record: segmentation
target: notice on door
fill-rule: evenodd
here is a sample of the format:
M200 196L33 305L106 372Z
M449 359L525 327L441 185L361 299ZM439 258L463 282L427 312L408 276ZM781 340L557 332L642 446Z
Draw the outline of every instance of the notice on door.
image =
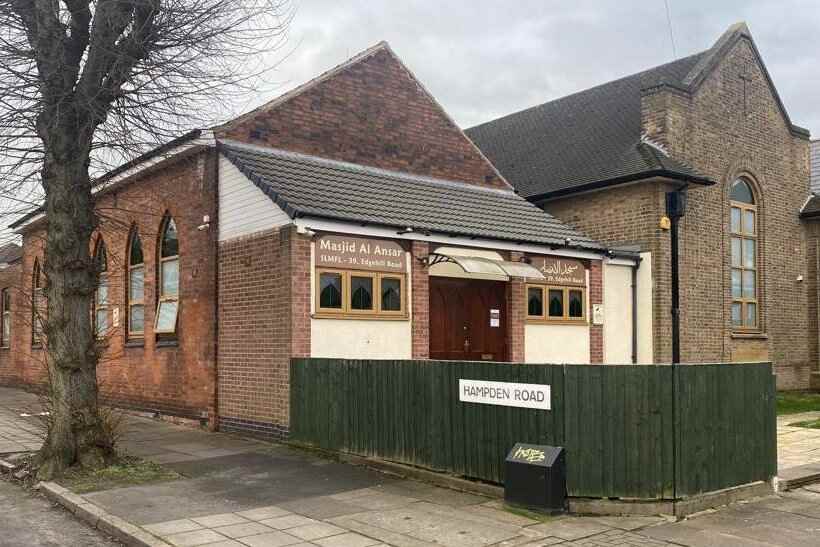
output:
M500 327L500 309L490 309L490 327L495 328Z
M463 379L459 379L459 400L462 402L547 410L551 409L550 385L501 382Z

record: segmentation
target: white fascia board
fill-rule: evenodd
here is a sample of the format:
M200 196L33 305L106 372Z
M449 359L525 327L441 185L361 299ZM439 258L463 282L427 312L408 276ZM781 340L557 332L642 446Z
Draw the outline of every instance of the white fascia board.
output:
M606 264L617 266L633 266L638 265L639 259L632 259L621 257L614 258L607 258L605 261Z
M474 238L433 233L429 235L417 231L405 233L401 233L395 228L371 226L363 226L359 224L336 221L312 217L301 217L294 219L293 223L301 233L305 230L335 232L358 235L395 239L424 241L446 245L515 251L540 254L545 254L583 259L602 260L602 254L594 252L535 244L518 244L503 240L495 240L483 238Z
M163 153L158 154L128 169L106 181L102 184L92 188L92 196L109 189L122 183L128 179L150 169L158 164L171 158L185 153L198 148L215 146L216 141L212 131L202 131L199 137L190 141L186 142ZM45 218L45 213L39 213L16 228L14 234L22 234L27 227Z

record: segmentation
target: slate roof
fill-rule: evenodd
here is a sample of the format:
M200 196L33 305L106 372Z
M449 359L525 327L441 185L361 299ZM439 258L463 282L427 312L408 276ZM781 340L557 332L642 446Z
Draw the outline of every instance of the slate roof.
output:
M305 216L402 228L411 227L416 231L505 240L602 251L603 246L544 212L511 190L489 189L462 183L412 175L224 140L218 144L222 153L292 218Z
M10 243L0 247L0 264L8 264L16 262L22 258L22 246L12 243Z
M689 167L667 156L657 147L641 140L641 89L664 85L681 88L683 80L705 53L701 53L562 98L469 129L465 132L523 196L530 198L545 194L556 195L606 181L643 178L655 174L708 181Z
M800 217L805 218L820 217L820 195L815 194L811 194L804 205L800 212Z
M483 124L467 130L467 134L523 196L534 201L656 176L706 184L714 183L684 163L668 155L662 148L647 141L641 134L641 93L662 86L685 93L693 93L740 39L748 38L786 122L794 134L807 138L808 131L792 124L774 86L745 23L737 23L729 28L708 50Z

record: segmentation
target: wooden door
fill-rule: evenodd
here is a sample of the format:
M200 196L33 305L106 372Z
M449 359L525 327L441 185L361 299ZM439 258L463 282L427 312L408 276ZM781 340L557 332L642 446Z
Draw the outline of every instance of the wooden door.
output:
M462 279L430 276L430 359L475 360L507 360L506 337L506 284L502 282Z

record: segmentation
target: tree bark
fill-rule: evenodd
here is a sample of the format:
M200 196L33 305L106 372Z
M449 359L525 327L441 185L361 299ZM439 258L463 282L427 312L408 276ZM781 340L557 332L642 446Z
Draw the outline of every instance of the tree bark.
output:
M41 131L50 144L44 164L43 181L47 188L46 197L47 231L44 265L47 312L44 322L45 342L49 377L50 427L41 453L40 478L51 478L74 464L93 467L105 464L113 454L112 440L108 438L99 412L96 373L98 355L91 317L91 308L98 275L90 255L90 242L96 223L88 169L91 131L79 129L77 123L52 123L51 128Z

